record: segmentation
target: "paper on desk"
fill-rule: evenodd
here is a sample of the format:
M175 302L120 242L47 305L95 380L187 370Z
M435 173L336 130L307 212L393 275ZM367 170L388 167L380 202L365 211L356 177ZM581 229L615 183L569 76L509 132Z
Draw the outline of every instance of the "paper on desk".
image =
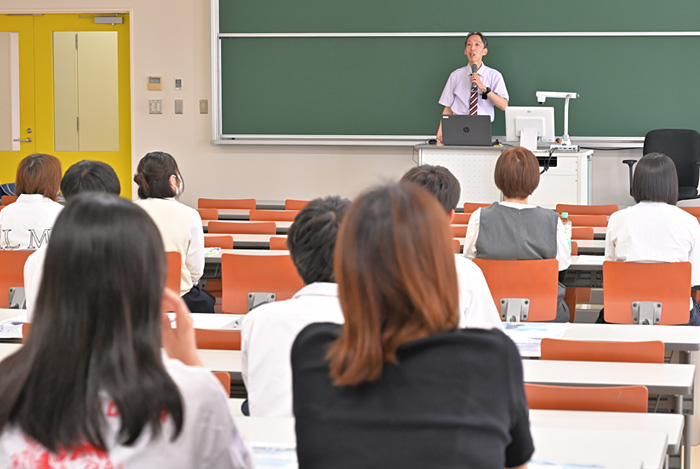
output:
M192 316L194 329L218 329L229 328L228 326L235 322L240 322L239 315L217 314L196 314L192 314ZM175 325L175 313L168 313L168 314L174 327ZM236 328L237 324L232 328Z
M569 323L538 323L534 322L530 323L525 322L517 323L507 323L503 323L505 332L517 346L522 357L539 357L541 353L540 350L540 343L543 338L561 338L566 330L569 328Z
M605 256L597 255L579 255L577 260L577 264L585 264L602 265L605 259Z
M295 445L285 445L266 443L254 443L248 443L253 452L253 458L258 469L267 469L271 468L280 469L298 469L296 450Z
M22 324L27 322L27 316L26 310L12 318L7 319L0 322L0 339L22 339Z

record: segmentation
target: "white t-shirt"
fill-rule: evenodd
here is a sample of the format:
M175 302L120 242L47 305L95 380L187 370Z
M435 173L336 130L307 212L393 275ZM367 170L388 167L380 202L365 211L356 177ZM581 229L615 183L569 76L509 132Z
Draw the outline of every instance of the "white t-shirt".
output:
M562 222L559 217L557 221L556 242L557 250L556 257L558 264L558 270L565 270L571 265L571 256L569 248L568 239ZM479 233L481 208L479 208L470 217L465 240L463 253L465 257L472 259L476 257L476 244ZM517 209L535 208L535 205L509 202L499 202L501 205Z
M678 207L661 202L641 202L635 205L613 213L609 218L606 234L605 260L643 262L690 262L692 266L691 280L693 285L700 285L700 225L696 218Z
M24 284L26 304L28 322L32 320L34 309L43 272L43 267L47 250L47 246L43 246L28 257L24 266Z
M0 211L0 249L37 249L47 244L50 236L51 230L63 206L56 202L39 194L21 194L15 202L7 206Z
M75 460L65 455L52 455L37 443L30 441L16 428L6 430L0 436L0 467L73 469L98 468L166 468L170 469L215 468L253 468L251 456L234 423L222 387L209 371L203 368L187 366L176 360L165 360L165 366L178 387L182 396L184 411L184 420L181 433L175 441L170 441L174 425L171 419L167 419L162 428L162 433L151 441L149 428L145 427L143 433L131 447L114 444L120 423L116 409L107 398L104 405L109 430L106 434L108 453L100 452L89 447L85 448Z
M338 298L337 284L333 283L316 282L304 287L289 300L264 304L254 309L245 316L242 323L242 358L241 362L243 379L247 389L250 415L254 417L293 417L291 365L290 356L293 343L299 332L309 324L319 322L345 323Z

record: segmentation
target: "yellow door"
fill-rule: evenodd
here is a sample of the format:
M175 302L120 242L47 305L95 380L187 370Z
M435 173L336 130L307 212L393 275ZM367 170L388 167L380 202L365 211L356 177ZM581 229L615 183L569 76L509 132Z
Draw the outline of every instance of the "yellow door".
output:
M121 182L122 196L131 198L130 74L129 65L129 17L125 14L119 14L123 24L95 23L96 14L39 14L35 15L0 15L0 183L14 181L18 162L27 155L35 152L52 154L60 159L64 171L74 163L86 159L103 161L114 168ZM6 69L16 65L17 72ZM19 103L13 110L12 103Z
M130 74L129 67L129 15L120 13L123 24L96 24L94 17L108 15L82 14L84 15L48 14L34 17L36 97L36 152L55 154L61 161L64 171L71 165L81 160L87 159L103 161L114 168L120 180L123 197L131 198Z
M35 152L34 75L34 36L33 29L34 17L30 15L0 15L0 183L14 182L18 163L25 156Z

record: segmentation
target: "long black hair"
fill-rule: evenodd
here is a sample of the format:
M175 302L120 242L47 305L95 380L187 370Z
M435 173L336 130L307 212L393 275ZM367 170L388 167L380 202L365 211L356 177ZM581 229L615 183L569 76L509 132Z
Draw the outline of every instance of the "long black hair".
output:
M0 432L10 425L17 425L23 433L53 452L86 444L105 450L105 399L111 400L118 410L121 422L117 442L126 445L134 443L147 425L153 437L160 434L163 414L171 415L175 424L172 440L180 434L183 421L183 405L179 390L165 369L162 359L160 319L162 294L166 273L166 263L161 236L151 218L136 205L115 195L91 192L73 196L56 221L47 253L31 331L24 346L0 364Z

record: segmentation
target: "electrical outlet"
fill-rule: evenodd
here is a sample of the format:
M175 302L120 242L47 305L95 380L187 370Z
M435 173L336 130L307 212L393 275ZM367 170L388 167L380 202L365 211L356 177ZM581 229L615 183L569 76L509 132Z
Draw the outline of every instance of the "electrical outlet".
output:
M162 114L162 100L149 100L149 114Z
M208 100L206 99L201 99L199 102L199 110L200 114L208 114Z

